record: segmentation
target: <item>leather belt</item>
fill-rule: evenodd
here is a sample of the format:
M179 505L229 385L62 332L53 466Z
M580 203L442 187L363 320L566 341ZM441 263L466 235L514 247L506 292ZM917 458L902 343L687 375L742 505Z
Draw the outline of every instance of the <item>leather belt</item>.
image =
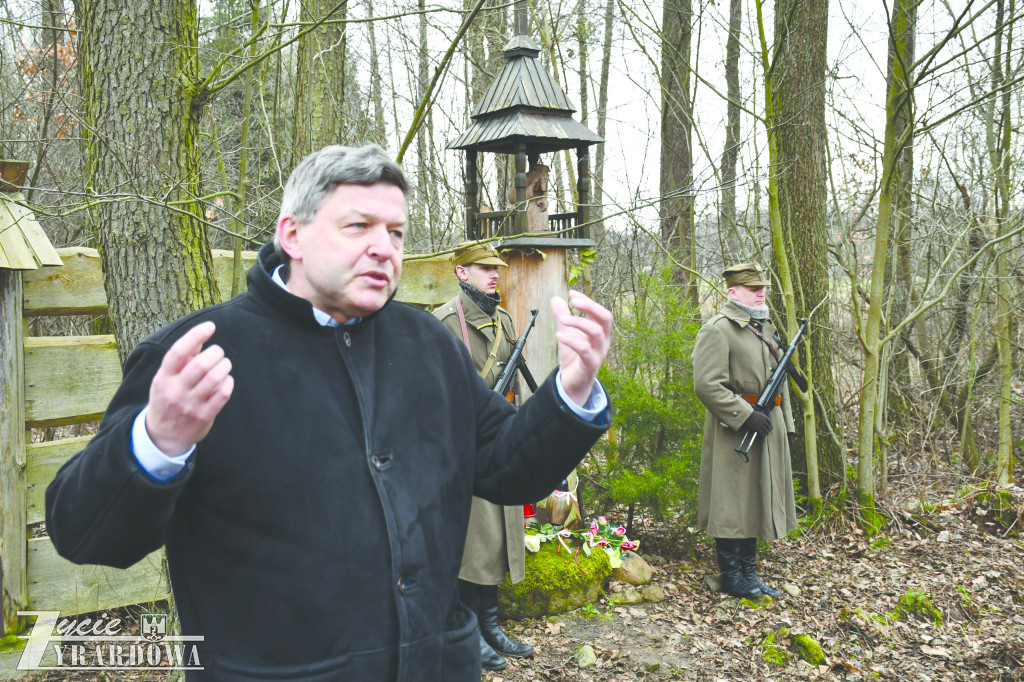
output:
M752 404L756 404L760 396L756 395L744 394L737 394L741 397L747 401ZM781 394L775 395L774 404L776 406L781 406Z

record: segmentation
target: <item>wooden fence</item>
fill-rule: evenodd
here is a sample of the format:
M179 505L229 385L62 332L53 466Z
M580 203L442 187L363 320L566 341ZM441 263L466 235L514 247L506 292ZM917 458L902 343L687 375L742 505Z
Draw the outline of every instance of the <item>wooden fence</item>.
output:
M18 320L0 319L7 331L3 340L14 343L14 372L0 392L15 396L13 403L24 408L0 412L0 429L4 451L0 460L0 522L3 532L0 547L4 632L13 632L18 626L17 610L60 611L62 615L85 613L164 599L170 590L162 567L162 549L125 571L99 566L77 566L58 556L48 536L32 537L32 528L44 521L44 491L60 466L88 442L89 435L34 443L31 430L96 421L101 417L122 377L115 341L111 335L73 336L28 336L28 319L47 316L102 315L107 309L98 254L95 249L71 248L58 250L64 266L21 272L5 272L3 276L21 278L22 306L0 307L0 316L18 316ZM406 262L398 298L424 306L438 306L458 291L447 257ZM231 252L214 251L214 265L221 291L230 291ZM245 252L246 268L255 260L255 252Z

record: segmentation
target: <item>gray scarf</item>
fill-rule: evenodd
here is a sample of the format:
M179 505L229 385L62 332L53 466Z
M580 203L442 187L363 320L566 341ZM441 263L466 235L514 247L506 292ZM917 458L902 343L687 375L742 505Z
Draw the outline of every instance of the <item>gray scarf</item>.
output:
M761 307L754 307L746 305L734 299L730 298L730 302L737 307L749 315L751 319L758 320L764 320L768 318L769 312L767 306Z
M463 292L488 316L492 316L498 306L501 302L501 295L497 292L491 295L489 295L474 287L466 282L460 280L459 284Z

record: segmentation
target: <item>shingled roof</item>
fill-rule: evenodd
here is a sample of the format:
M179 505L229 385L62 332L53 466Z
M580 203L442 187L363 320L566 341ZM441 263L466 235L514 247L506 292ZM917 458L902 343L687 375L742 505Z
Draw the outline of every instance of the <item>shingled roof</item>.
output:
M448 148L511 154L519 151L519 143L525 139L529 152L542 153L574 148L604 141L571 116L576 110L562 89L538 59L541 51L540 46L528 35L518 34L511 39L503 52L506 62L502 70L488 88L472 115L474 123L457 139L449 144Z

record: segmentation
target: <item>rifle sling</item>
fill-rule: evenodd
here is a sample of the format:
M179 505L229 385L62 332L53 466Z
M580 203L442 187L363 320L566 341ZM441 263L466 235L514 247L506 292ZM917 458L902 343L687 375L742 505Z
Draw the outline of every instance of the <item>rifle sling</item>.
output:
M764 335L761 331L757 329L753 326L752 322L748 322L747 328L761 340L767 347L777 364L779 361L779 355L769 340Z
M496 323L495 338L489 353L487 361L480 371L480 376L486 378L491 368L497 359L497 354L503 333L500 312L496 317Z
M497 317L495 338L489 353L487 361L481 370L478 372L481 377L486 378L496 359L496 355L499 347L502 333L503 333L500 314ZM468 351L472 354L468 333L467 324L463 307L461 301L461 297L456 296L456 306L461 328L464 343Z

